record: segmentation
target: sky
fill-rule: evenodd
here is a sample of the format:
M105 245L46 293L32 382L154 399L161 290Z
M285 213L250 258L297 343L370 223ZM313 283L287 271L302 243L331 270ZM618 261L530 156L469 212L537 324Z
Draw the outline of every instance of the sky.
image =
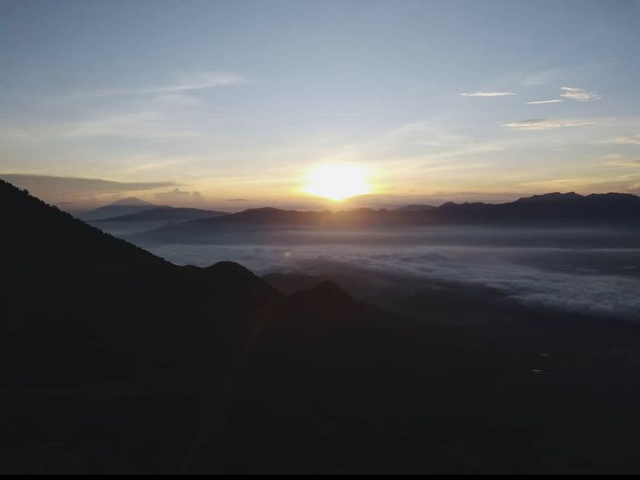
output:
M132 195L155 203L234 210L263 205L297 208L398 205L450 201L505 201L532 194L560 191L640 193L640 0L467 0L401 0L182 1L150 0L0 0L0 176L53 203L70 208L87 208ZM339 202L311 195L305 185L318 167L342 164L362 169L370 188L368 192Z

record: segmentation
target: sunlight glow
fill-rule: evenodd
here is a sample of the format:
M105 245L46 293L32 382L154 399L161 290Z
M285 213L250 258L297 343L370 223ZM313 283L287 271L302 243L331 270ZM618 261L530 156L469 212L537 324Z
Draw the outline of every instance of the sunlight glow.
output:
M304 191L309 194L330 199L336 201L341 201L354 196L371 193L372 189L367 180L367 169L362 166L350 164L325 164L317 167L310 173Z

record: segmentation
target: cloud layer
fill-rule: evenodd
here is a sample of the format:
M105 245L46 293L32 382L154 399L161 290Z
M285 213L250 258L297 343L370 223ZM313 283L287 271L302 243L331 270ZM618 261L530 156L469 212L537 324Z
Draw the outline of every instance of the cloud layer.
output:
M99 90L92 92L83 92L73 95L79 98L94 98L113 97L137 95L148 95L177 93L242 84L247 83L247 79L239 74L224 72L212 72L203 74L187 76L176 82L169 84L145 87L115 88L111 89Z
M34 195L47 201L55 203L61 199L79 199L108 194L118 194L131 192L152 190L177 185L172 182L121 182L98 179L19 174L0 174L0 177L18 187L28 189Z
M530 105L547 104L560 103L564 101L561 99L549 99L551 100L548 100L532 101L526 103Z
M458 94L461 96L470 97L492 97L513 96L517 93L503 91L499 92L489 92L477 91L479 92L467 93L462 93Z
M597 100L601 98L601 96L595 92L590 92L586 90L581 88L571 87L561 87L562 92L561 96L568 99L585 102Z
M581 119L529 119L509 123L502 126L512 129L517 130L535 131L542 130L550 130L558 128L583 126L595 124L593 121Z
M630 136L621 136L611 137L602 141L598 142L602 144L623 145L640 145L640 134Z
M203 201L203 196L200 192L194 191L184 191L176 188L172 190L164 192L159 192L154 194L154 198L159 202L176 203L197 203Z
M544 272L533 268L510 264L504 261L490 264L463 263L436 251L424 250L420 252L387 251L369 252L361 248L330 247L324 249L271 247L181 247L159 247L153 252L176 262L206 265L217 261L231 259L239 262L261 274L283 272L329 275L357 269L362 273L360 281L372 281L377 275L381 280L387 275L400 275L420 281L438 281L483 286L496 289L523 303L584 312L633 318L638 318L640 310L640 300L637 294L640 284L638 280L626 278L591 275L571 275ZM479 258L487 254L479 249L476 254Z
M318 245L317 233L290 232L297 241L288 243L236 244L230 237L228 243L217 245L168 245L151 249L154 253L180 264L208 265L223 260L237 261L261 275L274 272L320 275L339 278L348 272L363 290L380 288L379 284L389 281L392 289L396 278L403 278L419 289L431 282L453 282L460 285L489 287L525 304L640 320L640 248L590 248L610 244L613 238L628 234L623 232L584 230L514 232L506 230L445 228L437 232L429 231L420 239L415 232L392 232L376 235L370 233L353 239L346 236L339 243ZM639 244L637 236L626 240L628 245ZM382 297L390 292L383 289L374 292ZM525 246L542 242L540 247Z

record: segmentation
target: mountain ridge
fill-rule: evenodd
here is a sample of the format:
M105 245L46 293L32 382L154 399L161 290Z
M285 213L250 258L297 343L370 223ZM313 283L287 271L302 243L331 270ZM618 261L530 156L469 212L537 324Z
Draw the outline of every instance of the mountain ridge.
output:
M334 212L328 211L310 211L288 210L266 207L245 210L237 213L167 225L156 229L124 237L136 242L172 241L179 239L188 240L194 235L221 232L243 231L250 229L308 228L329 230L334 229L380 228L408 227L438 225L483 225L498 226L543 225L556 226L605 225L632 227L640 227L640 196L616 193L581 195L574 193L555 193L521 198L512 202L493 204L477 202L454 203L450 202L428 209L393 210L364 208Z
M166 206L154 208L146 209L140 212L105 218L94 221L98 223L107 222L133 222L156 221L185 221L208 218L226 215L230 213L220 211L201 209L182 207L173 207Z

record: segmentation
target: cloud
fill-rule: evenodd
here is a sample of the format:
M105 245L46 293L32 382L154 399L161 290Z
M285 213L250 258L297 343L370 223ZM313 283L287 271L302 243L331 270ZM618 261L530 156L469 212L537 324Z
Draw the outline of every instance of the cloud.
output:
M640 133L632 136L622 136L612 137L598 142L596 143L603 144L627 145L640 145Z
M276 272L318 275L336 279L341 284L353 293L364 292L379 301L410 291L417 291L443 284L458 284L462 299L474 286L491 288L525 304L640 320L639 278L630 277L629 273L640 267L640 254L637 249L620 251L605 247L594 250L557 246L571 239L572 245L590 244L605 245L612 239L609 231L586 230L555 232L540 230L511 231L498 229L491 231L468 228L446 228L426 231L399 231L392 235L386 233L376 236L369 232L348 235L334 243L317 244L317 232L281 232L279 240L289 239L287 243L273 243L270 238L262 243L235 245L168 245L150 248L153 252L175 263L206 266L221 260L237 261L260 275ZM530 247L538 243L542 248ZM259 238L264 241L268 234Z
M83 92L72 95L78 98L95 98L140 95L168 94L199 90L220 87L236 85L247 83L247 79L239 74L223 72L214 72L204 74L188 76L174 83L149 87L131 88L119 88L100 90L92 92Z
M575 127L595 124L593 122L588 120L574 119L558 119L554 120L542 119L530 119L509 123L501 126L516 130L529 131L537 131L568 127Z
M532 101L526 103L530 105L546 104L550 104L563 102L563 100L561 99L549 99L551 100L548 100Z
M177 185L173 182L121 182L98 179L22 174L0 174L0 177L20 188L26 188L34 195L46 201L59 204L70 199L79 199L107 194L118 194L128 192L150 190Z
M510 92L487 92L477 91L479 92L467 93L462 93L458 94L461 96L468 97L494 97L511 96L516 95L516 93Z
M176 187L174 190L162 192L155 193L154 196L155 199L162 202L180 203L184 203L186 202L191 203L203 201L203 197L201 193L196 191L183 191Z
M430 121L422 121L409 123L388 132L381 136L374 148L377 149L380 143L391 144L401 144L425 147L441 148L444 147L455 147L466 143L469 140L465 137L447 130L436 122Z
M597 100L601 98L601 96L595 92L591 92L584 90L586 89L571 87L561 87L561 89L564 93L561 94L562 97L573 100L580 101L584 102Z
M147 110L128 113L105 115L71 121L49 122L34 121L25 123L21 125L8 125L0 122L0 143L10 144L15 143L22 147L28 144L43 144L53 141L58 142L62 140L74 142L98 138L118 138L151 140L174 139L189 139L200 135L195 126L192 130L185 129L184 125L178 125L168 112L151 111Z
M411 122L379 134L367 141L359 143L349 143L330 149L321 154L313 153L313 163L319 161L329 163L351 162L398 161L422 158L426 155L444 151L466 145L470 140L464 136L449 130L438 120L423 121Z
M604 165L631 167L637 168L640 167L640 158L636 158L628 159L610 156L606 156L606 160L604 163Z
M232 199L226 199L227 202L247 202L248 200L249 199L239 198L234 198Z
M454 154L450 154L437 156L431 156L428 161L420 165L420 167L430 172L439 172L462 171L467 172L474 169L484 169L496 165L492 162L479 162L475 160L464 162L460 161L452 162L452 158L458 158L468 156L473 156L487 152L493 152L501 149L488 145L485 146L480 145L473 146L468 149L458 149Z
M119 137L145 139L165 139L192 138L198 136L198 132L173 128L162 115L151 112L134 113L108 116L80 121L69 124L63 125L60 133L61 137L72 139L107 137Z

